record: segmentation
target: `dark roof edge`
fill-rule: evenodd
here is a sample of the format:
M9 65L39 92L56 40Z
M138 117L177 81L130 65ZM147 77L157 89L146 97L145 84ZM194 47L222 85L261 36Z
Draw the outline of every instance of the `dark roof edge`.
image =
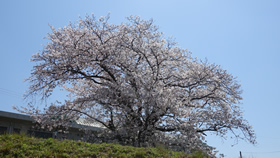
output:
M0 110L0 117L4 117L18 119L30 121L34 121L30 116L22 114L15 113L3 111Z

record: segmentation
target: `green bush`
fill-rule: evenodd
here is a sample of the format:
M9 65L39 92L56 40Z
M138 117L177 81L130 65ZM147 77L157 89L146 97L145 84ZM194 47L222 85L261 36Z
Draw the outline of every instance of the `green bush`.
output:
M60 141L52 138L46 139L30 137L23 135L0 135L0 157L16 157L21 158L28 157L65 158L77 158L82 157L95 158L102 157L107 158L111 157L124 158L159 158L157 157L166 158L203 158L207 156L200 152L196 152L192 155L188 155L182 152L175 152L162 147L150 148L152 147L144 148L139 148L128 146L123 146L116 144L105 144L107 143L99 144L93 144L81 141L76 141L66 140Z

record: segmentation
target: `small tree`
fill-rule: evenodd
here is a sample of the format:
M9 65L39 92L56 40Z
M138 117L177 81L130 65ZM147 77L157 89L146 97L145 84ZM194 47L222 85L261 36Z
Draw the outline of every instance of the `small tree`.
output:
M32 70L31 77L27 79L31 84L27 93L27 97L31 95L40 95L43 99L48 98L56 87L62 88L70 93L72 97L63 103L53 103L43 110L31 104L23 111L33 115L38 122L50 128L68 124L70 120L75 120L82 118L92 123L102 125L113 137L121 142L137 146L151 145L155 142L190 149L197 149L208 150L203 141L207 132L213 132L222 137L229 131L233 133L235 137L247 140L251 143L255 143L255 135L253 129L242 116L239 106L240 100L242 100L240 86L234 77L219 66L193 58L188 50L177 47L173 41L165 38L152 21L145 21L137 17L130 16L127 23L116 25L108 23L109 16L97 19L93 16L88 16L75 24L71 24L61 29L55 29L51 26L52 32L47 37L50 41L41 52L33 55L32 60L38 64ZM58 116L60 119L51 119Z

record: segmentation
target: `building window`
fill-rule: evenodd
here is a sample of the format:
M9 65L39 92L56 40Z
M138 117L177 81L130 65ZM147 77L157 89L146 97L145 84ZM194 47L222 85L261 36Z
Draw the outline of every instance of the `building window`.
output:
M52 138L52 133L47 132L39 131L28 130L28 135L35 136L33 137L46 138Z
M13 131L13 133L20 134L20 130L22 130L18 128L14 128Z
M7 133L7 129L9 128L1 126L0 127L0 135Z

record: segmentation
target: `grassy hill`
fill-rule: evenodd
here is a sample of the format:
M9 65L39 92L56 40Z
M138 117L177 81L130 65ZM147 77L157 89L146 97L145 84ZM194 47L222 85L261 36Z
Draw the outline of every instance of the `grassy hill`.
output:
M168 158L170 157L175 158L202 158L207 157L201 153L197 152L192 155L188 155L182 152L176 152L166 149L162 147L152 148L151 147L145 148L139 148L128 146L123 146L115 144L105 144L107 143L99 144L93 144L85 142L79 141L66 140L60 141L52 138L46 139L37 138L20 135L0 135L0 157L45 157L65 158L69 157L74 158L86 157L93 158L101 157L108 158L106 157L131 158Z

